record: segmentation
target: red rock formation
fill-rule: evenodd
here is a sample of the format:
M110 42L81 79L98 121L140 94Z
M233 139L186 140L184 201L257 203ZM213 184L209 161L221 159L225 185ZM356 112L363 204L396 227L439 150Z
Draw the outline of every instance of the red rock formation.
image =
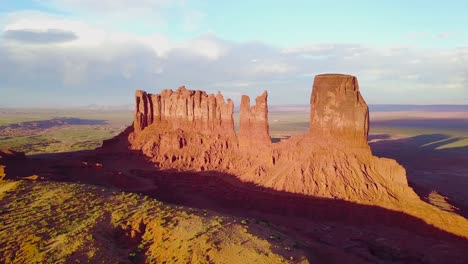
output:
M348 75L320 75L315 78L311 100L311 129L310 134L293 137L278 144L271 144L268 127L267 91L256 98L256 105L251 106L249 97L243 95L240 110L240 128L237 140L233 131L232 100L225 103L221 93L216 96L199 91L192 91L181 87L175 92L166 89L159 95L143 95L140 102L150 102L146 108L139 106L136 115L141 121L134 122L142 124L151 120L150 115L141 114L153 109L153 124L142 131L135 130L131 144L133 149L140 150L163 168L171 168L220 171L234 174L244 180L277 190L331 198L338 198L366 203L377 197L383 203L391 203L399 194L394 189L400 190L400 186L408 186L404 169L393 161L373 157L367 143L367 136L369 123L367 106L360 94L356 78ZM391 184L393 189L385 188Z
M368 108L360 93L356 77L347 75L328 74L315 77L311 99L311 124L309 133L292 137L277 144L271 144L268 127L267 92L256 98L256 106L251 107L249 97L243 96L241 105L239 137L235 136L233 125L233 103L229 99L226 103L220 93L216 96L200 91L187 90L184 86L175 91L165 90L159 95L151 95L137 90L137 102L133 132L128 130L114 140L108 142L107 147L120 145L121 140L125 138L131 149L140 151L154 162L159 168L189 170L210 170L234 175L242 181L246 181L275 190L327 198L340 199L362 204L375 205L407 213L422 218L427 222L442 229L468 237L468 231L461 231L467 224L458 218L450 218L436 209L422 202L408 185L404 168L393 160L373 156L367 143L369 125ZM431 212L435 217L429 217L426 212ZM457 224L446 225L452 221Z
M164 90L159 94L147 94L143 92L137 92L137 106L134 125L134 132L127 133L131 149L140 150L147 156L162 167L173 167L200 170L212 170L219 167L226 168L230 166L229 152L238 147L235 135L233 117L233 102L229 99L225 101L221 93L214 95L200 91L188 90L184 86L175 91L169 90ZM118 142L109 141L105 143L117 146Z
M240 119L239 136L238 135L239 142L240 147L255 147L267 145L271 144L271 139L269 134L268 115L267 97L268 95L265 90L261 95L256 98L256 105L251 107L250 104L250 97L243 95L242 97L240 109Z
M220 91L216 96L202 91L187 90L183 85L176 91L168 90L164 90L159 94L151 94L141 91L136 91L136 108L134 126L136 132L141 131L150 125L170 125L172 129L180 128L186 130L191 130L208 135L220 133L224 135L231 136L235 136L233 117L233 102L229 98L226 103Z
M311 136L316 138L318 141L337 142L341 145L367 146L367 142L369 126L369 113L367 105L359 92L359 85L356 77L348 75L334 74L323 74L315 77L311 98L310 129Z

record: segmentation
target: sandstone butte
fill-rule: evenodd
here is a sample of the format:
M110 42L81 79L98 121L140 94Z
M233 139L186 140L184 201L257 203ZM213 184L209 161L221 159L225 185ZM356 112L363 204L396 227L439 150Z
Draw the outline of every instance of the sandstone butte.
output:
M357 78L349 75L335 74L323 74L315 77L311 99L310 128L308 133L295 136L277 143L270 143L268 120L267 91L257 97L255 106L251 106L249 96L242 96L240 111L240 127L237 135L234 128L233 101L224 99L220 92L216 95L181 87L176 91L164 90L159 94L150 94L143 91L136 91L136 106L134 124L114 139L104 142L102 151L134 150L143 153L160 169L174 169L209 173L230 174L245 182L250 182L273 190L322 198L339 199L361 204L378 206L412 215L438 228L460 236L468 238L468 221L460 216L443 211L422 201L408 184L405 169L394 160L373 156L367 141L369 128L369 109L360 93Z

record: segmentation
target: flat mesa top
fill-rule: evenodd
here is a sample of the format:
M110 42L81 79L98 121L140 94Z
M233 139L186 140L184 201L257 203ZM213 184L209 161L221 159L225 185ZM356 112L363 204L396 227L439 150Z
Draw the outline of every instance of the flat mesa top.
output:
M329 73L325 73L327 74L320 74L315 76L315 78L322 78L326 77L331 78L345 78L354 77L353 75L343 74Z

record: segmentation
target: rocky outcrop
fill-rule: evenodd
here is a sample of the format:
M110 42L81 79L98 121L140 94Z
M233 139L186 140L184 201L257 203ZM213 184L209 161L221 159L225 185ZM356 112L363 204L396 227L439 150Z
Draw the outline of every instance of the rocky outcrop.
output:
M239 133L238 138L240 147L246 148L251 147L255 147L268 145L272 142L269 134L268 115L267 97L268 95L265 90L261 95L256 98L256 105L250 107L250 98L244 94L242 97L240 109L240 122Z
M255 105L251 106L249 96L242 96L240 108L240 123L238 137L234 134L232 113L233 105L231 99L226 102L219 92L217 96L200 91L194 91L181 87L176 91L164 90L159 94L152 95L137 91L137 110L135 116L136 131L129 136L132 149L141 151L162 168L174 168L188 170L207 170L224 172L238 176L242 180L251 182L276 190L330 198L337 198L364 203L370 203L377 198L381 204L391 204L400 197L407 187L407 182L404 169L394 161L373 156L367 143L367 138L369 125L368 108L360 93L356 76L333 74L315 76L311 100L311 124L309 133L292 137L277 144L272 144L269 136L267 95L266 91L256 98ZM413 191L408 189L411 196L416 197Z
M136 101L135 106L136 106L134 118L134 127L135 131L141 131L153 122L153 117L151 96L146 93L145 91L137 90L135 93L135 97Z
M148 94L142 91L136 91L137 104L133 132L126 131L118 138L127 138L131 149L141 151L160 167L174 167L182 169L213 170L220 168L229 168L232 163L229 157L233 157L231 152L238 148L237 140L234 129L233 110L233 102L229 99L225 100L220 92L216 95L201 91L189 90L184 87L180 87L176 91L164 90L159 94ZM105 145L122 146L120 139L105 142Z
M182 86L177 91L168 90L164 90L159 94L148 94L143 91L136 91L136 106L134 126L136 132L141 131L151 124L169 126L173 129L181 129L195 131L206 135L219 134L230 136L234 136L233 107L233 102L229 98L226 103L224 98L220 92L216 95L200 91L189 90Z
M369 112L368 107L360 93L357 78L349 75L335 74L323 74L315 77L313 87L313 91L311 96L310 129L311 136L316 138L317 141L325 141L329 143L336 143L345 147L354 146L366 147L367 143L369 126Z
M445 219L439 211L422 202L408 185L405 169L393 160L373 156L367 143L369 124L368 107L361 95L356 77L348 75L328 74L316 76L311 97L311 116L310 132L295 136L272 145L268 130L267 92L256 98L256 106L250 106L250 97L242 96L239 135L235 135L233 123L233 104L231 100L225 101L221 94L216 95L190 90L180 87L177 91L165 90L158 94L153 95L137 90L136 99L137 103L133 131L128 130L107 144L106 148L125 145L117 143L124 141L130 149L140 151L161 169L170 169L218 172L222 175L230 174L245 182L249 182L273 190L323 198L338 199L369 205L376 205L416 216L439 228L459 233L460 227L447 227ZM426 211L434 212L435 217L428 217ZM468 237L468 232L460 232L463 236ZM459 220L453 220L463 226Z

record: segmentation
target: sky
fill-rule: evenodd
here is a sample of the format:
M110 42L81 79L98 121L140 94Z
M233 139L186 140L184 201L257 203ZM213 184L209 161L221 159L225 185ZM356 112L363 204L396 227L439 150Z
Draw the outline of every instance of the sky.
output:
M468 5L462 1L385 1L365 0L295 1L127 0L0 0L0 107L81 107L91 105L114 106L132 104L135 90L140 89L154 93L183 86L215 93L219 91L239 104L241 95L257 96L264 90L269 91L269 103L274 105L297 104L308 104L314 76L321 73L343 73L357 76L362 94L369 104L468 104Z

